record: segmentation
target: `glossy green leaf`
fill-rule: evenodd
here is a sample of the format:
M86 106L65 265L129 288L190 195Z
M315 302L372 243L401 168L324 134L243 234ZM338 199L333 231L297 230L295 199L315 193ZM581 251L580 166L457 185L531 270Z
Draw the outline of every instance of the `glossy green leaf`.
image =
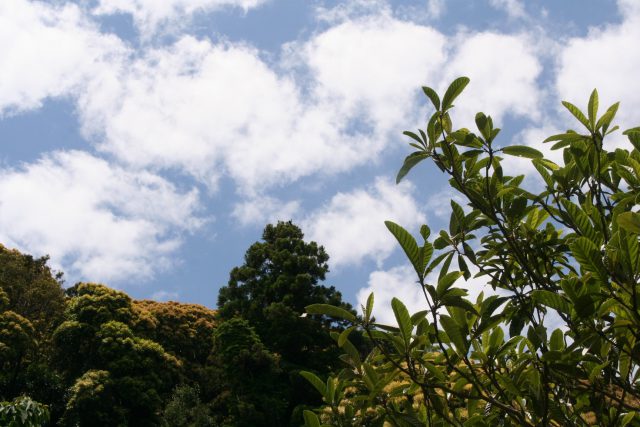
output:
M631 233L640 234L640 214L633 212L625 212L618 215L617 218L617 222L620 227Z
M300 375L303 377L324 397L326 393L326 386L324 382L316 375L310 372L306 371L300 371Z
M597 115L599 104L598 93L596 89L594 89L591 94L589 99L588 108L589 122L591 126L591 130L596 130Z
M399 225L391 221L385 221L385 224L388 229L396 239L405 253L407 257L413 266L419 277L422 277L424 270L422 270L422 260L420 255L420 251L416 242L412 235Z
M413 326L409 313L405 305L398 299L394 297L391 302L391 303L395 318L406 346L409 343Z
M355 321L356 317L350 312L340 307L333 306L328 304L312 304L305 307L306 312L310 314L315 314L324 315L336 318L338 318L350 321Z
M467 348L466 336L458 323L450 317L443 314L440 318L440 322L445 332L458 351L463 354L466 354L468 347Z
M321 427L321 425L318 416L313 412L309 410L303 410L303 415L306 427Z
M566 314L570 313L570 303L562 295L546 290L538 290L533 291L531 295L534 301L556 310L562 313Z
M364 317L365 315L365 320L368 321L370 320L372 315L374 302L374 294L375 293L371 292L368 297L366 303Z
M565 101L562 101L562 104L570 111L573 116L577 119L589 130L591 130L591 128L590 124L588 120L585 116L580 110L579 108L569 102Z
M460 94L468 84L470 81L470 79L466 77L459 77L452 82L446 91L443 97L442 102L442 111L445 111L451 107L453 102Z
M396 179L396 183L400 183L403 178L408 174L410 170L423 160L430 157L430 154L420 151L419 152L415 152L407 156L402 166L397 175Z
M506 147L501 150L506 154L519 157L523 157L531 159L538 159L543 158L543 154L539 151L529 146L523 145L514 145Z
M422 89L424 93L431 101L435 109L438 110L440 109L440 99L438 95L433 89L429 87L423 86Z

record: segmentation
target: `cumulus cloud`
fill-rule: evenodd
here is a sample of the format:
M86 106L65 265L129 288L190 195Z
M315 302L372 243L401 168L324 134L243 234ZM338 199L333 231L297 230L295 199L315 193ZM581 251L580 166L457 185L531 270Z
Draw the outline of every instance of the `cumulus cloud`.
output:
M285 202L275 198L267 196L260 196L238 203L234 208L231 215L242 225L262 225L266 223L274 223L280 220L287 221L293 218L301 210L300 202L296 200Z
M368 286L359 290L357 294L357 299L359 306L365 306L368 296L372 291L374 294L374 306L373 315L378 323L389 325L397 325L391 305L391 301L394 297L399 299L406 305L409 312L411 314L428 308L424 295L417 280L414 270L408 266L399 266L386 271L382 270L373 272L369 275Z
M344 193L337 193L327 205L323 206L303 219L301 223L309 239L316 241L325 246L332 259L332 265L337 267L361 262L366 257L380 263L390 255L398 245L384 225L384 220L391 220L410 230L414 229L425 222L425 216L412 196L412 187L408 182L398 186L383 178L377 178L371 187Z
M157 30L170 25L184 24L184 20L189 18L198 12L212 12L225 7L234 7L247 11L266 2L268 0L164 0L160 1L154 0L100 0L98 6L93 10L96 15L130 14L143 36L148 37L154 34Z
M107 64L117 62L128 52L123 43L115 36L100 34L78 6L68 3L59 6L40 2L31 2L24 0L0 1L0 85L0 115L39 107L45 98L68 95L80 90L88 79L100 74L100 70Z
M329 100L342 112L363 114L372 125L384 131L390 130L402 123L406 123L408 117L416 114L413 98L423 83L435 78L444 63L446 56L445 48L447 40L442 34L431 28L392 18L387 12L347 21L320 34L305 44L302 50L302 59L314 78L316 96Z
M292 182L312 174L332 174L345 171L376 158L389 143L387 131L396 131L410 117L417 122L418 114L414 109L414 97L421 82L436 71L444 57L444 37L432 29L399 21L385 15L339 25L319 34L306 43L289 45L281 61L309 71L301 80L266 64L257 50L245 45L212 42L183 36L175 45L152 50L125 68L114 68L94 81L78 103L85 133L92 141L98 141L100 149L135 167L177 168L214 187L221 176L228 173L243 193L251 195L272 185Z
M302 176L321 171L327 173L342 171L368 158L357 149L360 139L340 133L346 125L345 119L335 116L329 105L306 105L295 82L286 76L280 76L260 60L258 52L248 46L217 44L185 37L173 46L151 51L116 78L110 79L106 85L98 84L82 99L80 110L86 135L100 142L100 148L113 154L122 161L137 167L178 168L215 188L216 182L223 173L230 175L245 193L277 183L290 182Z
M204 221L196 216L199 203L197 190L181 192L166 180L146 172L130 172L110 165L105 161L80 151L57 152L43 156L39 161L14 169L5 169L0 172L0 241L30 253L50 255L55 266L61 267L73 278L92 280L148 279L156 272L172 264L172 256L181 243L181 232L196 230Z
M492 116L497 125L505 115L522 116L535 120L540 119L539 104L540 90L536 81L542 70L542 66L537 55L535 44L527 35L512 35L490 32L463 34L458 37L455 50L446 68L447 71L443 86L462 74L471 78L471 82L457 103L453 115L459 120L457 126L473 128L475 114L480 111Z
M489 3L495 8L505 11L510 18L522 18L526 16L525 8L522 0L490 0Z
M640 51L635 48L640 37L640 6L637 2L629 0L619 0L618 5L624 21L619 24L591 28L587 36L571 38L565 44L558 57L556 87L560 99L568 100L584 109L591 91L595 88L599 90L601 108L605 108L617 101L621 101L618 117L618 122L623 128L637 126L639 121L637 113L640 109L640 81L637 76L640 65Z
M390 325L397 325L393 311L391 307L391 302L394 297L400 299L406 306L410 314L423 310L427 310L428 306L423 292L418 282L415 271L408 265L394 267L388 270L381 270L375 271L370 274L367 286L359 290L356 297L358 302L358 306L365 306L370 293L374 292L374 308L373 313L378 323ZM485 297L495 294L507 294L503 291L494 291L487 283L486 277L472 277L468 280L458 279L454 286L467 290L468 294L465 298L471 301L475 302L480 293L484 292ZM425 283L436 286L439 272L437 271L425 277Z

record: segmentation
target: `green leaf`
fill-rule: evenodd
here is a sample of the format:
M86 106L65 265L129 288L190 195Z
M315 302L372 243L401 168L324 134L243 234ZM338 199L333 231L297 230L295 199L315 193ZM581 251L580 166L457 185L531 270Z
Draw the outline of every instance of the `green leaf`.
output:
M570 313L570 306L569 302L562 295L546 290L534 290L531 295L534 302L540 303L557 311L566 314Z
M617 218L617 222L620 227L629 232L637 234L640 234L640 214L633 212L625 212L618 215Z
M466 77L459 77L452 82L446 91L442 101L442 111L445 111L451 107L453 102L460 94L468 84L470 81L470 79Z
M544 157L541 152L531 147L523 145L514 145L506 147L501 150L506 154L519 157L523 157L531 159L539 159Z
M372 313L374 301L374 294L375 293L371 292L368 297L366 303L365 311L364 315L367 322L370 320Z
M300 371L300 375L303 377L316 388L317 391L324 397L326 393L327 389L325 384L319 377L312 373L307 371Z
M562 101L562 104L571 112L573 116L577 119L589 130L591 130L591 128L590 124L588 120L580 110L579 108L569 102L565 101Z
M461 354L466 354L468 349L466 341L466 337L462 330L461 326L454 320L450 317L443 314L440 318L440 322L444 330L451 341L457 349Z
M550 341L550 350L555 351L559 351L563 350L565 345L564 340L564 334L560 328L554 330L551 336Z
M332 317L344 319L352 322L356 320L356 317L350 312L342 308L327 304L313 304L305 307L306 312L310 314L317 314L324 315Z
M584 210L567 199L561 199L562 206L564 207L571 220L581 234L595 243L601 243L596 232Z
M425 141L424 141L416 134L410 131L404 131L403 134L410 137L416 141L421 145L421 147L422 149L425 145Z
M600 129L601 127L606 128L609 126L616 114L619 106L619 102L618 102L609 107L609 109L600 118L596 124L596 129Z
M355 327L356 326L351 326L340 333L338 340L338 345L339 347L343 347L349 336Z
M430 154L420 151L409 154L406 158L404 162L396 177L396 184L400 183L402 179L406 176L411 169L423 160L430 157Z
M394 297L391 302L392 308L402 336L406 347L410 340L413 327L412 321L408 311L405 305L398 299Z
M321 425L318 416L313 412L309 410L303 410L303 415L306 427L321 427Z
M440 100L438 95L433 89L429 87L423 86L422 89L426 96L430 99L436 110L440 110Z
M596 89L594 89L591 94L588 105L588 109L589 121L591 126L591 130L596 130L597 113L599 105L598 93Z
M473 314L478 314L475 307L471 303L460 296L452 296L446 295L440 301L444 306L449 307L458 307L463 309L468 312L475 313ZM454 291L459 289L455 287Z
M424 270L421 271L422 263L420 255L420 251L416 242L412 235L399 225L391 221L385 221L386 226L396 239L405 253L420 278L423 277Z
M634 418L636 416L636 412L634 411L630 411L632 412L629 412L623 416L621 421L620 426L623 427L627 426Z
M440 297L445 295L448 288L452 286L454 282L460 278L463 274L462 272L458 271L448 273L438 280L437 295Z
M595 244L585 237L580 237L575 239L570 246L572 252L576 259L585 270L594 273L603 283L607 283L608 279L608 275L603 263L601 254Z

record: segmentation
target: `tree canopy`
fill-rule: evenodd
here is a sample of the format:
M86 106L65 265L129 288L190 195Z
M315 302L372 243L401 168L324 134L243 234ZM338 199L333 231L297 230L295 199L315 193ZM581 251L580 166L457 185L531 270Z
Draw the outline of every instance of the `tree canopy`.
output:
M417 284L424 294L424 310L410 314L400 298L391 300L397 325L380 325L373 318L374 294L369 297L361 319L325 305L309 305L308 313L323 313L347 319L368 337L375 349L364 357L350 350L348 331L336 340L346 353L347 368L324 382L310 373L303 373L323 397L325 406L316 412L305 411L306 425L374 426L386 423L397 426L429 425L434 426L640 425L640 357L638 335L640 328L640 244L640 214L635 211L640 189L640 128L632 128L616 136L613 122L619 104L614 104L599 115L598 91L593 90L585 112L569 102L562 102L575 119L578 127L545 139L552 152L560 150L560 162L553 161L536 148L523 145L501 146L491 117L479 112L475 118L477 132L453 127L450 110L470 79L458 78L449 87L441 99L432 88L422 88L434 110L424 130L406 133L415 151L408 155L397 176L399 182L416 165L429 158L449 179L450 186L466 202L461 205L452 200L449 226L432 237L428 226L422 226L418 240L397 223L385 223L416 272ZM529 159L536 176L512 175L505 155ZM474 277L489 284L489 292L471 300L461 280Z

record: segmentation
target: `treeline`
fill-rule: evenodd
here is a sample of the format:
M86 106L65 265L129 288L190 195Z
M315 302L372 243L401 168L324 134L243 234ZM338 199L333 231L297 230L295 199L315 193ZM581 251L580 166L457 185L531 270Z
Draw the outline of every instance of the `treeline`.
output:
M231 270L229 284L219 292L218 311L200 305L132 299L125 293L96 283L79 283L65 289L62 275L51 270L46 257L37 258L0 246L0 401L0 424L12 418L33 417L36 426L48 417L48 425L75 426L298 426L303 423L302 411L321 405L320 397L299 373L303 369L324 377L338 369L341 362L330 332L342 329L341 325L321 316L303 316L305 306L316 303L336 304L353 313L335 289L321 284L328 270L328 254L314 242L305 242L301 230L290 222L265 227L262 240L249 248L245 256L245 264Z

